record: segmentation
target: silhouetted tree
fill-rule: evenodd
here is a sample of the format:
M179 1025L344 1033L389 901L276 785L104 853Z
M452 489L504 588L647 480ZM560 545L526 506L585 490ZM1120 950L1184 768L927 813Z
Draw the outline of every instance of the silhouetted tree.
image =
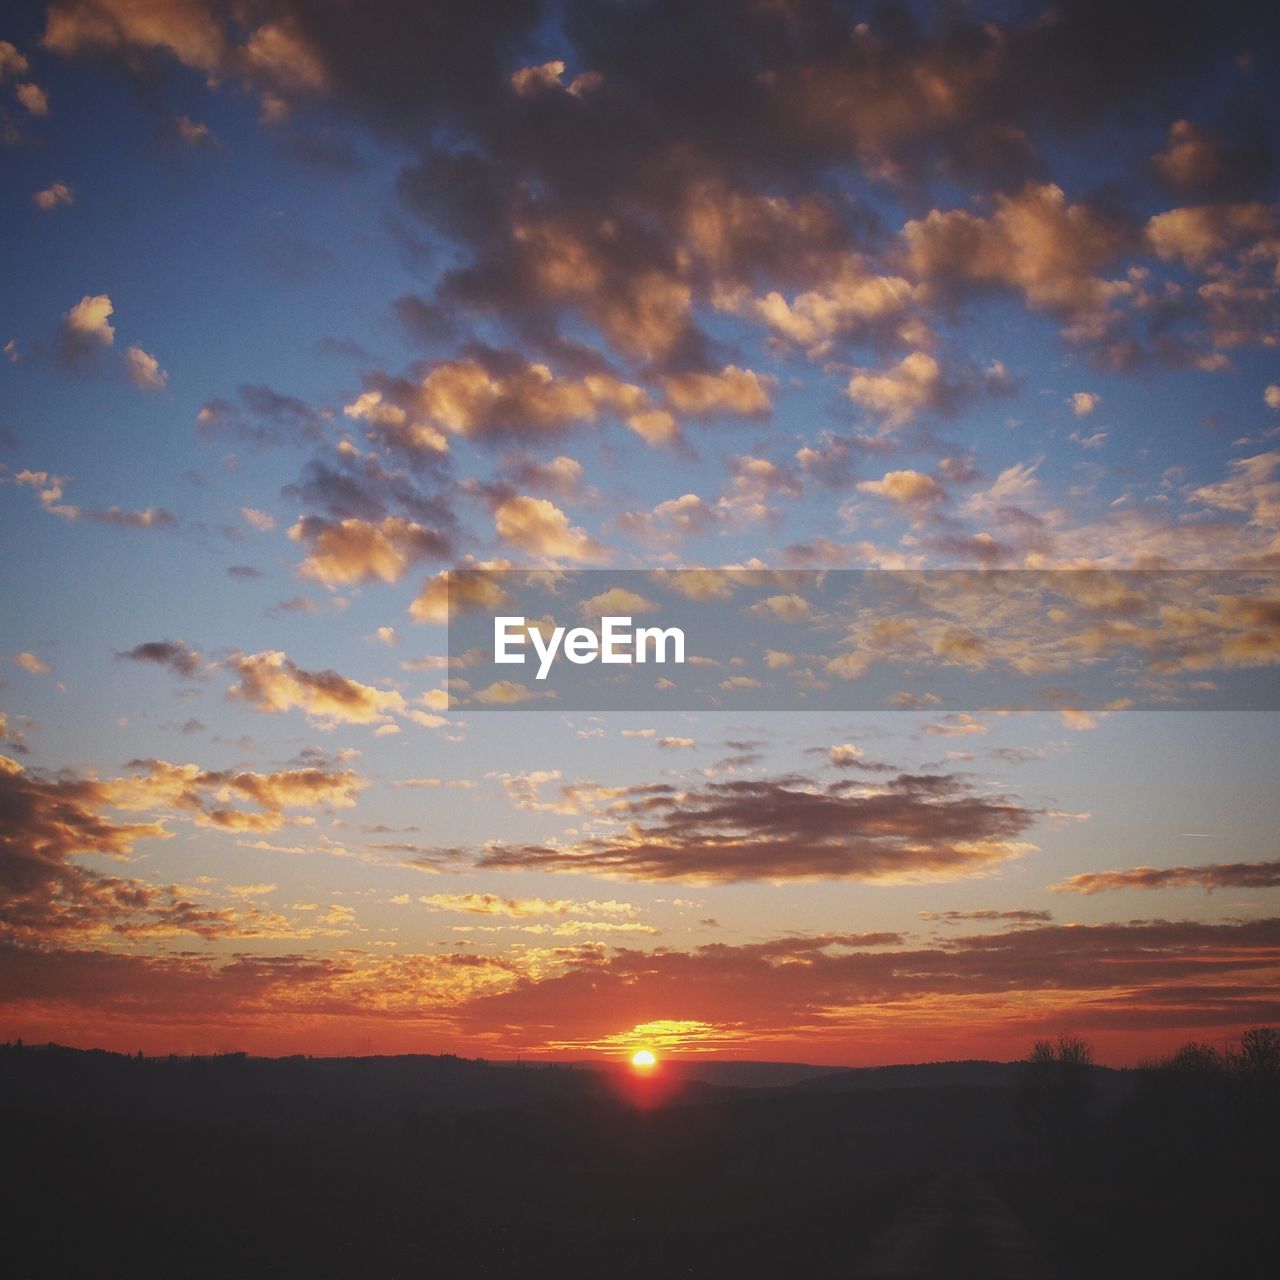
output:
M1161 1062L1161 1066L1166 1070L1188 1077L1208 1079L1221 1075L1228 1062L1211 1044L1190 1041Z
M1027 1061L1020 1097L1023 1116L1042 1138L1060 1151L1078 1135L1094 1090L1092 1046L1080 1036L1063 1032L1056 1041L1042 1040L1035 1041Z
M1270 1084L1280 1081L1280 1033L1269 1027L1257 1027L1243 1032L1239 1052L1233 1056L1233 1065L1239 1073L1249 1079Z

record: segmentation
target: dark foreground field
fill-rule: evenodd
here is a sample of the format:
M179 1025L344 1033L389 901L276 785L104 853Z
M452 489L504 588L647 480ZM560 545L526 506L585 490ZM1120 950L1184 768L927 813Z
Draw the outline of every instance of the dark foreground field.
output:
M12 1186L5 1196L7 1273L14 1276L241 1276L962 1277L1201 1277L1272 1273L1277 1175L1276 1085L1206 1072L1115 1073L1093 1068L1069 1081L1035 1077L1022 1065L970 1063L825 1074L732 1067L718 1073L666 1067L643 1083L625 1072L523 1068L430 1057L325 1060L139 1059L50 1048L0 1048L0 1130ZM714 1083L714 1079L769 1081L764 1087Z

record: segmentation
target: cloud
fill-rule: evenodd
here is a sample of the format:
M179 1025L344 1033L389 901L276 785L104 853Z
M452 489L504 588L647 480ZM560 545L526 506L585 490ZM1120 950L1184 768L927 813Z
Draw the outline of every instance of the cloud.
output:
M733 945L714 943L689 949L624 950L576 956L559 971L511 982L506 989L475 997L457 1012L462 1026L472 1034L501 1026L512 1045L545 1044L550 1027L557 1043L587 1045L659 1018L703 1024L739 1045L796 1044L795 1027L806 1027L804 1042L842 1047L881 1045L890 1053L902 1052L903 1037L917 1036L905 1053L921 1054L944 1043L957 1058L978 1040L1002 1058L1019 1054L1031 1036L1064 1023L1086 1032L1147 1034L1168 1036L1170 1028L1236 1027L1273 1019L1276 1006L1269 984L1280 962L1280 920L1218 924L1156 920L1087 926L1042 924L1035 920L992 934L949 935L926 946L912 946L898 934L818 934Z
M197 432L202 439L213 442L229 437L247 440L262 446L321 441L328 416L297 397L279 392L264 384L245 384L238 388L236 402L221 398L211 400L201 407L196 416Z
M540 696L519 682L508 680L499 680L476 692L475 700L485 705L496 706L504 706L515 705L532 700Z
M786 622L795 623L811 620L815 615L813 608L807 600L795 593L786 593L765 597L750 607L750 612L757 616Z
M1165 186L1180 193L1215 199L1239 198L1263 187L1274 170L1275 156L1268 138L1256 129L1236 130L1233 138L1205 129L1189 119L1179 119L1170 126L1164 148L1152 158L1152 171Z
M943 385L941 368L935 358L923 351L915 351L906 356L889 373L861 370L852 375L846 391L851 400L881 418L886 429L901 426L915 418L922 411L935 407L940 403Z
M137 345L128 348L122 359L127 375L137 388L144 391L161 390L167 384L168 375L160 366L158 360Z
M945 499L945 490L933 476L910 469L887 472L880 480L871 480L860 482L857 487L859 491L887 498L904 507L917 509L926 508Z
M1280 468L1280 451L1272 451L1248 457L1232 459L1228 464L1229 477L1225 480L1195 489L1191 497L1209 506L1246 515L1250 523L1271 531L1280 526L1280 481L1274 477Z
M32 198L35 207L44 212L50 212L62 205L70 206L74 204L74 194L71 188L63 181L55 181L50 186L35 193Z
M1100 431L1086 435L1076 432L1069 433L1068 439L1072 442L1087 450L1097 450L1102 448L1109 437L1109 432Z
M923 731L927 734L938 736L966 736L981 735L989 732L988 727L967 713L955 713L936 723L926 725Z
M233 31L219 5L203 0L193 4L178 0L159 0L141 7L129 0L62 0L49 6L42 44L46 50L64 57L112 58L139 75L167 57L202 73L208 81L232 80L259 92L263 118L269 122L286 117L291 103L318 94L328 86L327 74L310 43L303 36L295 18L286 13L265 20L260 16Z
M549 500L517 495L499 503L494 512L494 525L499 538L508 545L542 559L592 562L607 559L608 551L580 527L572 526L567 515Z
M255 508L241 507L241 514L247 523L257 532L266 533L273 531L275 527L275 519L270 514Z
M0 40L0 82L11 75L20 76L28 70L30 61L12 43L6 40Z
M682 791L665 784L628 788L609 794L606 813L621 829L559 845L488 844L477 859L479 867L498 870L566 871L627 880L715 884L752 880L781 882L816 879L853 879L897 883L979 874L1034 847L1020 839L1036 819L1037 811L1000 796L977 794L956 775L899 775L875 786L843 781L823 786L800 776L720 782Z
M922 911L917 914L923 920L948 924L956 924L973 921L1007 921L1017 924L1036 924L1050 921L1053 917L1049 911L1022 909L974 909L970 910Z
M433 425L415 418L403 407L386 401L381 390L370 390L363 393L344 407L343 413L349 418L370 423L370 437L412 457L427 457L446 453L449 447L447 437Z
M900 275L877 274L862 255L851 254L843 256L834 277L819 287L801 292L789 301L777 289L760 298L731 294L716 301L724 309L754 316L786 338L808 348L811 355L820 356L828 350L833 339L843 337L876 336L897 326L905 330L905 318L916 296L916 286Z
M482 1043L510 1051L608 1049L639 1025L691 1037L691 1042L796 1053L800 1044L839 1061L855 1049L924 1057L930 1045L958 1058L967 1050L1005 1059L1024 1053L1030 1038L1064 1024L1100 1038L1123 1034L1125 1048L1165 1045L1171 1034L1263 1024L1276 1017L1271 983L1280 960L1280 921L1209 925L1185 921L1005 929L995 934L950 935L921 947L892 932L795 935L741 944L713 943L691 949L581 946L539 950L526 959L450 951L377 957L354 947L340 955L115 954L99 946L5 946L0 958L0 1005L22 1005L28 1025L51 1026L70 1009L109 1025L158 1027L162 1038L214 1049L228 1022L257 1037L304 1013L318 1047L359 1025L389 1036L405 1017L419 1036L423 1018L458 1047Z
M669 375L662 379L662 386L670 407L678 413L693 417L709 417L725 414L752 417L767 415L773 408L767 388L771 380L751 370L729 365L718 373L692 372Z
M627 419L627 425L649 445L656 446L672 445L680 439L681 432L678 421L669 411L661 409L652 409L633 413Z
M108 508L87 508L65 502L63 490L69 478L40 471L23 470L15 474L14 481L18 484L37 489L40 502L46 511L68 521L84 521L122 528L171 528L177 525L177 519L162 506L130 511L114 505Z
M945 212L935 209L922 219L909 220L902 229L904 251L912 273L940 294L982 288L1008 289L1020 294L1029 307L1054 311L1067 321L1069 336L1089 340L1105 335L1111 305L1130 291L1131 286L1101 278L1098 273L1115 259L1124 244L1124 230L1087 205L1069 203L1063 190L1055 184L1030 184L1014 195L995 195L993 214L986 218L960 209Z
M374 580L390 583L398 582L410 568L427 558L444 558L451 549L450 540L439 532L397 516L387 516L376 523L355 518L331 520L318 516L305 516L289 529L289 539L306 546L307 554L298 571L301 575L333 587Z
M590 622L608 616L639 616L656 610L659 606L654 602L635 592L623 587L611 587L593 597L583 600L579 606L579 614L585 621Z
M207 124L194 120L184 114L176 117L172 123L175 136L188 146L197 147L217 147L217 139Z
M1095 393L1087 392L1075 392L1068 398L1074 415L1081 418L1091 415L1101 402L1101 396Z
M1166 867L1138 867L1126 870L1079 874L1051 887L1055 891L1091 895L1096 893L1133 888L1144 889L1160 889L1199 886L1211 891L1216 888L1250 889L1280 887L1280 861L1265 861Z
M392 713L406 714L407 705L399 692L381 690L343 676L332 670L315 672L302 669L279 650L258 653L234 655L224 664L239 680L228 692L228 697L251 705L255 711L270 713L299 709L322 725L388 723Z
M200 906L180 889L107 874L80 866L73 858L84 853L126 860L139 840L169 838L163 816L187 818L207 827L228 830L271 831L287 821L285 809L351 806L363 782L355 773L325 764L267 774L244 771L212 771L158 760L132 761L128 777L83 780L66 773L50 780L0 755L0 811L6 815L0 847L0 936L35 944L61 939L164 937L187 933L207 938L257 936L274 928L255 910L247 914ZM150 811L148 821L122 821L110 815L112 811Z
M678 542L684 538L700 534L715 526L723 514L696 493L686 493L676 498L659 503L650 511L624 511L618 521L619 527L630 536L644 542L658 544ZM702 581L721 581L715 575L715 571L708 571L709 576ZM686 586L698 580L688 575L682 575Z
M498 581L484 569L509 567L506 562L494 562L476 569L458 569L440 572L428 581L410 606L410 615L417 622L448 623L451 609L459 613L482 611L497 612L508 600L507 594Z
M1202 268L1231 250L1266 237L1274 239L1279 225L1274 209L1258 201L1179 208L1154 216L1147 223L1146 234L1149 244L1158 257L1166 261L1177 261L1191 268Z
M268 773L239 770L206 771L193 764L174 765L159 759L132 760L129 766L139 772L105 784L103 795L112 807L127 809L167 808L192 812L200 824L234 830L271 831L284 824L283 811L290 808L350 808L365 782L352 770L340 768L323 756L316 756L316 764ZM253 804L259 812L232 807L234 802Z
M445 433L481 440L557 438L577 424L594 422L602 412L635 413L648 407L648 397L641 388L603 373L590 373L581 378L557 378L547 365L510 360L494 371L476 359L443 362L432 369L414 393L414 403L419 412Z
M566 455L559 455L545 462L523 455L505 456L502 461L503 472L518 486L538 489L565 496L573 496L582 488L583 468L581 461Z
M26 772L9 757L0 756L0 809L6 816L0 839L0 884L3 888L0 927L8 936L44 936L51 932L82 927L95 916L123 914L130 910L128 886L117 880L87 872L68 861L73 854L94 853L116 858L126 855L137 840L167 835L159 822L119 823L99 813L108 803L99 783L64 780L49 782Z
M51 671L51 667L36 655L30 652L24 651L14 656L13 660L15 664L25 671L31 674L47 674Z
M115 330L109 319L115 311L112 302L107 294L85 296L64 315L60 331L58 351L62 358L71 362L83 360L114 343Z
M28 113L35 117L46 117L49 113L49 102L47 92L39 85L29 82L17 84L14 91L19 102Z
M872 15L863 23L842 23L824 2L785 12L767 4L736 16L734 42L663 0L593 21L562 23L555 57L527 65L521 54L545 20L544 4L513 5L477 34L457 0L404 11L385 33L294 0L236 15L210 0L187 6L162 0L148 21L123 0L62 0L50 8L43 45L58 56L105 58L143 79L175 60L207 81L257 92L268 121L316 99L401 145L407 157L396 184L403 211L450 245L434 297L416 300L435 342L451 324L489 324L546 352L547 365L471 344L455 357L400 378L372 374L356 414L407 453L438 450L452 433L431 415L434 407L475 439L522 433L535 440L611 413L655 445L678 440L678 409L658 405L589 346L597 336L654 380L724 378L729 350L700 324L708 311L732 314L823 357L844 338L927 355L933 328L958 293L1010 288L1030 306L1059 312L1072 341L1103 341L1116 362L1144 354L1113 312L1123 303L1150 309L1151 347L1170 359L1205 359L1202 343L1156 319L1184 309L1125 273L1103 275L1141 236L1129 217L1100 201L1073 201L1043 176L1054 139L1079 139L1116 109L1176 83L1182 91L1220 81L1228 61L1253 33L1240 8L1205 25L1140 6L1106 16L1074 3L1043 22L1039 14ZM1209 183L1204 192L1265 183L1267 148L1216 140L1188 121L1176 121L1157 171L1167 180ZM973 197L965 208L933 209L887 237L866 204L832 188L831 175L842 171L917 208L934 182ZM717 394L705 411L764 404L758 388L745 399ZM1138 45L1148 50L1140 70L1113 52ZM1199 306L1237 312L1247 303L1217 299Z
M115 655L120 659L151 663L162 666L183 677L190 678L198 674L201 664L200 654L183 642L169 641L142 642L129 650Z
M630 904L616 901L578 901L570 899L512 898L486 893L467 892L426 895L417 898L420 903L437 910L518 920L549 916L581 915L585 914L632 915L636 909Z

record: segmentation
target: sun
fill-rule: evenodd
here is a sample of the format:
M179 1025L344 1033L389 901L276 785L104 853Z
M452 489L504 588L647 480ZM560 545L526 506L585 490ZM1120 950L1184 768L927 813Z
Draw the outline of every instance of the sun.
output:
M639 1069L649 1069L656 1066L657 1059L652 1051L646 1048L636 1049L631 1059L632 1066Z

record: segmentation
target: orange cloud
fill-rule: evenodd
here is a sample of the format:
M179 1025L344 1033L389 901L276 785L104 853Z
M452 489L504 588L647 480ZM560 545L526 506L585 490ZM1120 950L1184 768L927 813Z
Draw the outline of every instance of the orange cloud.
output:
M37 208L44 212L49 212L63 205L69 206L74 204L74 194L69 186L63 181L56 181L48 187L37 192L33 197L33 202Z
M297 709L323 724L371 724L388 722L391 713L405 713L408 707L402 695L394 691L384 691L345 677L332 670L313 672L299 667L281 651L265 651L260 653L235 655L225 664L238 678L238 683L230 688L227 696L251 705L257 711L275 713Z
M572 526L566 514L548 500L524 496L514 496L500 503L494 511L495 528L500 539L511 546L541 559L590 562L604 560L608 554L604 547L580 527Z
M289 529L289 538L305 546L308 554L297 571L303 576L331 586L342 586L372 580L395 583L414 565L426 558L440 558L448 554L451 542L443 534L401 517L387 516L376 522L353 518L332 520L317 516L305 516Z
M588 374L579 379L557 378L545 364L521 364L495 373L474 359L440 363L424 379L414 398L421 413L447 433L485 440L513 437L556 437L578 423L595 421L602 412L635 413L648 407L648 397L642 389L605 374Z

